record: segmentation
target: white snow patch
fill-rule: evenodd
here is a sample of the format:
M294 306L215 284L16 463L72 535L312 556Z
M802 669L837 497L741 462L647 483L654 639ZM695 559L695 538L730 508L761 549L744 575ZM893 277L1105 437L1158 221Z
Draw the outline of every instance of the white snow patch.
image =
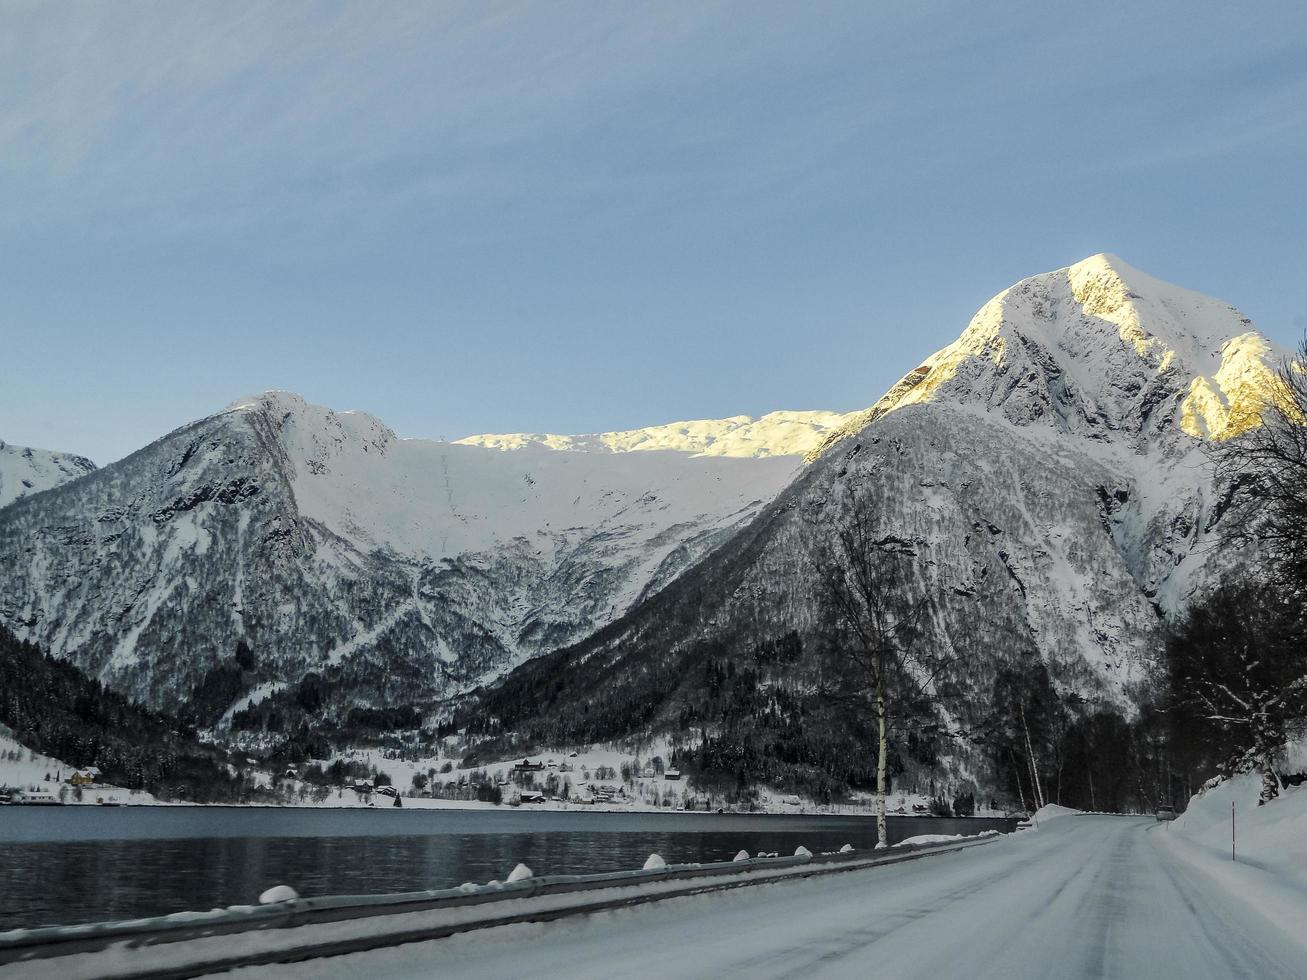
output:
M1065 816L1075 815L1083 813L1083 811L1055 804L1047 804L1035 812L1032 819L1037 825L1042 822Z
M533 874L532 870L523 863L518 863L509 875L507 879L508 884L532 878Z
M295 889L287 885L279 884L268 889L261 893L258 900L263 905L296 900L299 896Z

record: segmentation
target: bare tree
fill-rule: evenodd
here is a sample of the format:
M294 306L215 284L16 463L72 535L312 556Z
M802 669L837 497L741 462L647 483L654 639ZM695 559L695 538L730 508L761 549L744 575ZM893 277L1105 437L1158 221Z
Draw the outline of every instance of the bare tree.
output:
M1261 420L1235 437L1210 446L1218 478L1228 486L1233 503L1229 518L1221 524L1227 539L1256 542L1265 553L1276 579L1300 595L1307 591L1307 338L1303 339L1296 359L1282 362L1277 373L1277 382L1266 391L1256 413Z
M1307 731L1307 673L1302 662L1303 622L1301 604L1254 581L1223 583L1193 606L1184 618L1171 629L1165 647L1165 664L1172 717L1191 737L1207 742L1209 752L1225 767L1237 769L1251 763L1263 776L1262 804L1279 793L1273 760L1288 740Z
M930 610L930 598L915 594L913 571L916 555L909 542L886 532L868 510L855 499L847 513L819 533L814 550L817 578L823 694L832 701L858 713L870 712L874 721L877 744L876 769L876 809L879 846L887 845L886 804L890 734L910 720L924 716L934 702L933 684L945 660L925 642L923 627Z

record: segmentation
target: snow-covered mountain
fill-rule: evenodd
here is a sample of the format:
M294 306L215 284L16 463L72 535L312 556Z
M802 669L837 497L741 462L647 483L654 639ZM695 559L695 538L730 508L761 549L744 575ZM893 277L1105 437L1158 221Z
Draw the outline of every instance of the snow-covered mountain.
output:
M727 651L806 632L813 621L811 538L849 506L872 506L920 558L918 588L939 598L934 634L960 653L951 685L981 704L1001 664L1038 655L1065 690L1123 705L1161 617L1179 609L1215 566L1214 543L1231 490L1212 485L1202 446L1255 422L1258 395L1272 382L1277 351L1227 304L1155 280L1106 255L1020 282L986 304L955 343L930 357L863 413L778 413L585 436L483 435L451 443L401 439L374 416L319 408L290 393L264 393L178 430L118 463L0 509L0 623L149 704L169 709L196 702L207 720L319 673L340 705L411 703L467 690L551 649L572 648L517 668L498 690L495 710L530 731L542 718L586 719L576 736L672 723L703 642ZM254 665L232 666L240 643L253 650Z
M0 509L20 498L61 485L95 470L95 465L89 459L70 454L10 445L0 439Z
M365 704L450 693L506 669L532 654L576 641L653 592L751 517L792 479L807 451L843 418L821 413L784 413L767 418L685 423L644 432L579 438L555 448L533 437L480 437L459 444L400 439L375 416L311 406L295 394L272 392L235 403L72 485L0 511L0 622L109 683L156 706L177 708L213 670L220 676L242 640L256 653L257 669L244 675L262 694L327 669ZM205 689L215 696L242 694L214 681Z
M804 455L812 451L832 433L848 422L853 416L824 411L796 412L779 411L759 417L737 416L726 419L681 422L633 430L583 435L527 434L485 434L458 440L459 444L511 450L534 446L566 451L632 452L669 450L702 456L761 457L783 455Z
M978 312L959 339L907 374L867 411L852 415L808 455L814 460L896 412L916 408L913 417L931 420L965 415L959 426L981 425L1005 444L1047 463L1047 455L1079 457L1068 475L1079 486L1094 487L1124 565L1145 596L1171 613L1188 597L1210 549L1212 525L1224 508L1203 457L1203 442L1228 438L1257 423L1258 404L1276 382L1276 369L1286 354L1254 329L1250 319L1226 303L1152 278L1112 255L1100 254L1064 269L1026 279L994 297ZM1064 568L1060 580L1075 579L1075 573Z
M1162 617L1177 611L1226 558L1215 547L1232 488L1215 485L1203 446L1256 423L1259 399L1274 383L1280 352L1226 303L1160 282L1105 254L1074 265L1022 281L985 303L956 342L928 358L867 410L850 418L809 454L810 464L750 525L659 594L581 645L518 668L498 689L482 694L483 715L530 741L588 741L684 727L692 717L710 729L729 716L704 699L699 661L775 664L771 651L787 636L809 634L815 613L811 542L851 507L868 508L917 556L914 589L935 599L932 638L958 655L942 687L951 692L949 724L968 729L985 711L998 669L1042 660L1061 691L1126 709ZM801 689L812 673L812 660L800 658L785 675ZM578 715L580 705L623 705L619 713Z

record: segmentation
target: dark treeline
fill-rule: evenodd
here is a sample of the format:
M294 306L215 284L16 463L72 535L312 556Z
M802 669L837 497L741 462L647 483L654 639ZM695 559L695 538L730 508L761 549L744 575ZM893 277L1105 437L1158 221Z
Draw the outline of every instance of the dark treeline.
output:
M672 763L694 776L695 786L740 803L755 797L759 785L827 801L844 796L850 788L865 789L874 784L874 758L864 750L871 733L869 718L851 726L806 677L801 638L791 631L775 641L763 641L748 647L711 640L690 644L622 677L620 684L604 684L603 694L590 697L576 691L585 679L545 669L528 669L514 684L484 691L482 700L461 710L441 730L442 735L461 729L478 742L475 758L507 757L539 745L580 745L625 739L638 734L666 733L683 746L674 752ZM932 740L924 739L912 747L925 759L936 751ZM897 752L890 765L894 774L904 770Z
M131 789L143 789L161 797L202 802L248 800L256 793L244 779L230 775L221 754L195 742L193 734L175 719L141 708L119 693L107 689L66 661L54 659L0 627L0 719L26 747L79 767L98 766L105 781Z
M1120 707L1105 703L1092 703L1073 692L1057 690L1044 663L1033 660L999 670L990 693L988 713L978 727L963 737L981 748L991 768L999 797L1029 812L1048 802L1090 811L1121 812L1147 811L1161 805L1181 806L1196 787L1193 762L1175 751L1167 720L1151 702L1129 719Z
M291 762L331 756L336 749L377 742L388 733L421 729L424 711L419 705L401 704L382 707L368 707L355 704L351 677L338 667L329 667L323 672L312 671L291 685L234 714L230 719L231 729L238 732L256 732L272 736L276 747L271 757L275 761Z

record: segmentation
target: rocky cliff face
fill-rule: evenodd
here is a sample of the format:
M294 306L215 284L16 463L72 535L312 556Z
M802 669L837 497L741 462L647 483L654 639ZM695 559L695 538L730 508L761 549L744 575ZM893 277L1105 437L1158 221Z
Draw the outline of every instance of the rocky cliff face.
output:
M655 591L749 518L787 483L801 463L799 455L700 455L700 443L645 452L549 448L521 438L515 450L401 439L369 414L332 412L285 393L270 393L235 404L69 486L45 492L0 511L0 622L115 687L156 707L175 709L188 701L210 673L224 669L243 640L258 662L240 684L263 694L329 667L362 704L438 696L494 676L532 654L577 640ZM701 443L704 431L739 431L741 419L720 423L688 423ZM830 427L806 418L805 451Z

